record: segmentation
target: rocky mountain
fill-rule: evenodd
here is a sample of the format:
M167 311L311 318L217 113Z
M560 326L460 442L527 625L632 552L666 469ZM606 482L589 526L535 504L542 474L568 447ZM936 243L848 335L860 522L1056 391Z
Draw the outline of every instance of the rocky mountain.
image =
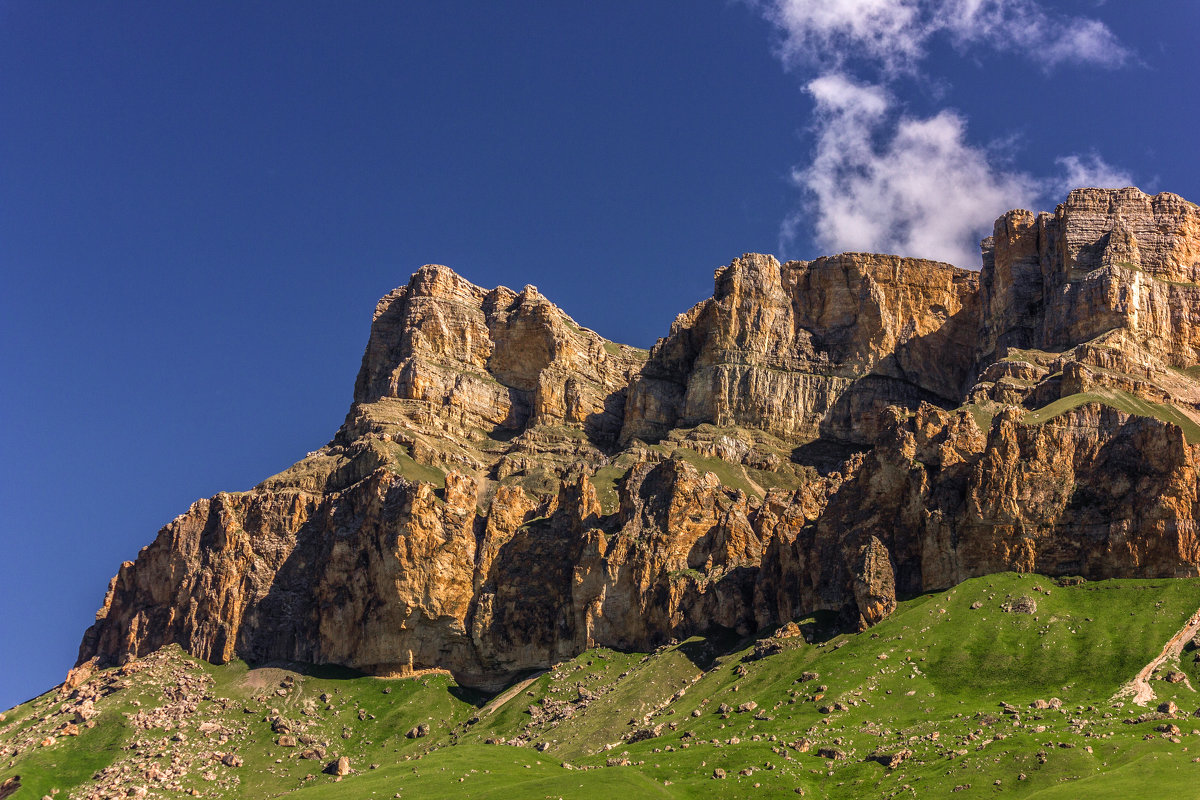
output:
M1080 188L1052 213L1008 212L983 243L980 272L917 259L859 253L781 264L771 256L748 254L717 270L713 297L682 313L650 352L614 343L579 325L533 288L482 290L444 266L425 266L378 304L347 419L329 444L251 490L198 501L120 570L80 648L80 669L126 662L172 643L207 661L286 661L343 665L381 676L444 668L465 684L491 688L595 646L648 650L672 639L723 629L749 633L817 611L836 612L848 626L868 627L891 615L899 597L950 587L969 578L1007 570L1086 578L1200 575L1200 493L1200 208L1175 195Z

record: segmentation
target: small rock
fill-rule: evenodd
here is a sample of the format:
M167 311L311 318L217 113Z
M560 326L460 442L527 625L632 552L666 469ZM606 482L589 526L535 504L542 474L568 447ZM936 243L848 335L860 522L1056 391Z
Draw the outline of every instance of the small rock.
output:
M717 768L713 772L713 779L725 779L726 775L725 769Z

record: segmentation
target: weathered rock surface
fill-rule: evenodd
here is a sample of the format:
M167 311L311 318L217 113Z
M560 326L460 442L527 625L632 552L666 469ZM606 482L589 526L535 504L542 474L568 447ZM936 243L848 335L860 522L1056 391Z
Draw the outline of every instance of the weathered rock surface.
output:
M922 400L949 402L960 396L972 365L967 358L944 359L934 354L972 348L978 323L978 274L940 263L872 254L849 254L781 265L771 256L748 254L717 271L714 296L677 318L668 337L657 345L631 388L622 439L659 437L671 429L707 422L720 426L749 426L780 435L812 439L823 432L864 444L875 438L878 413L889 404L911 405Z
M1007 569L1099 578L1198 575L1200 382L1200 210L1180 197L1126 191L1076 190L1053 214L1007 213L984 244L983 272L892 256L851 254L781 265L771 256L747 255L716 271L714 296L679 317L650 353L605 340L575 323L532 288L481 290L445 267L426 266L378 304L350 413L332 442L253 490L201 500L165 527L136 560L122 565L80 650L80 664L123 662L175 643L203 659L333 663L383 675L444 667L464 682L491 687L595 645L642 649L718 627L750 633L820 610L839 611L848 625L871 626L892 612L898 596L948 587L969 577Z

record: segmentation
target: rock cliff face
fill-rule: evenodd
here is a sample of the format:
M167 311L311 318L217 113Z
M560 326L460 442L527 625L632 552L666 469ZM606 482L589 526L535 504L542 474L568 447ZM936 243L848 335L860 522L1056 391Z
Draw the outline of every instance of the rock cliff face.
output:
M891 614L898 598L1004 569L1105 578L1199 574L1200 327L1200 209L1179 197L1125 191L1077 190L1052 214L1009 211L984 243L983 272L893 256L853 254L782 264L769 256L749 254L716 271L714 296L681 315L650 353L609 341L579 326L535 290L479 289L446 267L426 266L378 304L348 418L330 444L252 490L203 500L166 526L136 560L122 565L80 650L80 661L121 662L174 642L206 660L331 662L382 675L445 667L466 683L491 687L595 645L649 649L667 639L724 627L746 633L825 609L851 625L868 626Z

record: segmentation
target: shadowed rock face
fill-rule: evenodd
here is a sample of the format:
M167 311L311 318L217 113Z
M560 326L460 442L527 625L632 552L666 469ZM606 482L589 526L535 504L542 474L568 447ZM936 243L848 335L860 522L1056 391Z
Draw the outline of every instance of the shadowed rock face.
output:
M717 627L749 632L820 610L838 612L850 625L869 626L891 614L898 596L944 588L972 576L1008 569L1101 578L1196 575L1200 569L1197 481L1200 391L1193 368L1200 363L1200 211L1179 197L1126 191L1076 190L1054 214L1006 213L985 242L982 273L893 255L849 254L781 265L773 257L749 254L716 271L714 296L681 315L650 353L608 341L581 327L532 288L484 290L444 267L426 266L378 304L348 418L331 443L250 491L198 501L120 570L80 648L80 661L121 662L174 642L206 660L330 662L384 675L442 666L467 683L491 687L595 645L640 649Z

